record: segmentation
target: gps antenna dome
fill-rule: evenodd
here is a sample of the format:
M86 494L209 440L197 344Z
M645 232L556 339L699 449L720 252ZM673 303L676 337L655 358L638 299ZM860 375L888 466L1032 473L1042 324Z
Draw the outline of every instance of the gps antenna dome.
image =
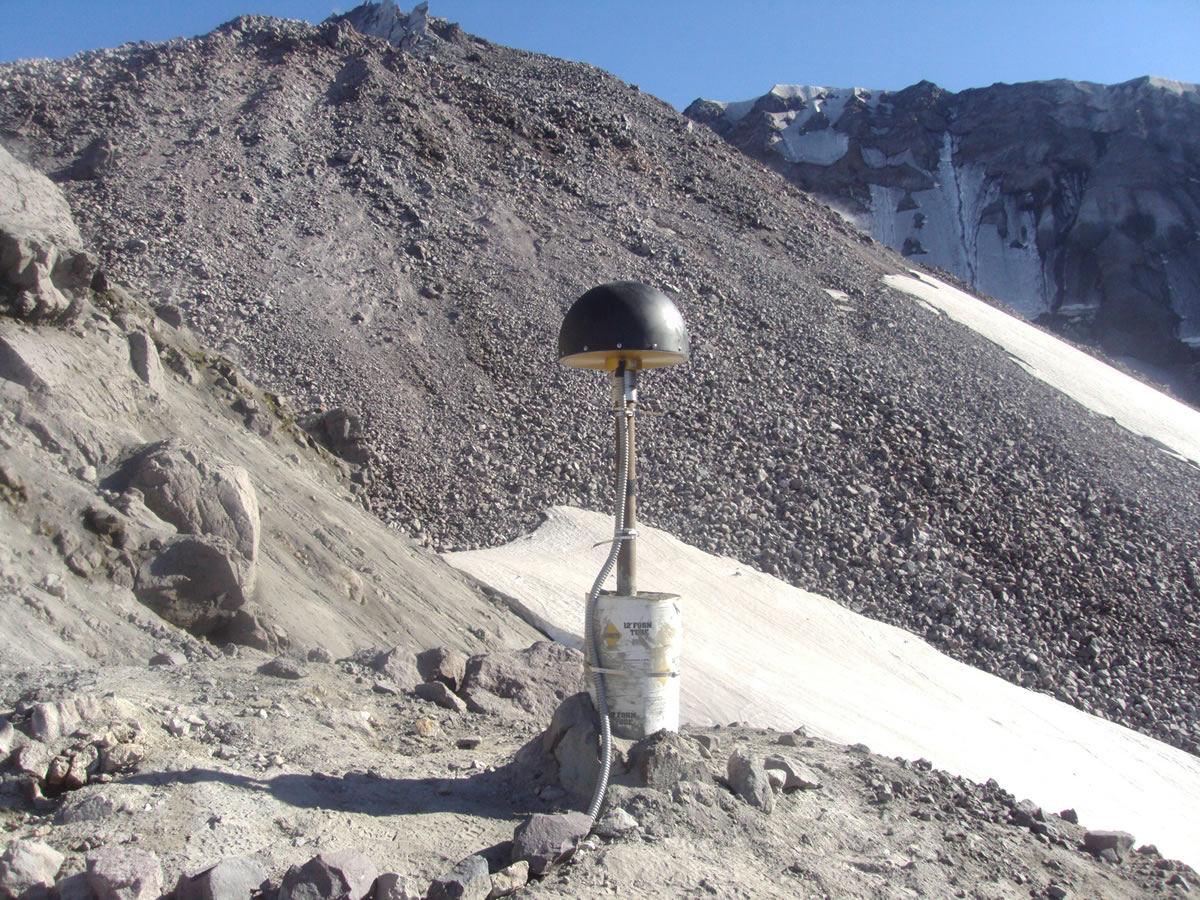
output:
M678 731L680 687L679 683L682 627L679 595L636 590L636 510L635 419L638 403L638 371L686 362L690 352L688 333L678 309L661 291L641 283L626 281L599 285L581 296L568 311L558 335L559 362L567 366L610 372L617 440L616 507L614 531L607 557L585 600L584 649L593 700L601 723L601 769L588 812L593 824L602 804L610 773L612 735L636 740L662 729ZM616 591L603 591L603 584L616 569Z
M604 284L589 290L572 305L561 326L558 342L559 362L571 367L614 371L623 360L629 369L645 369L669 366L686 361L690 354L689 337L681 315L669 298L660 290L638 282L624 281Z

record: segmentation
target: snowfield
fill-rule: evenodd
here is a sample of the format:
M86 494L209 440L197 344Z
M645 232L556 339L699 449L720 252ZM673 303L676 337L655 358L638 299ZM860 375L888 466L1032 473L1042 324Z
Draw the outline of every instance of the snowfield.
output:
M944 656L913 634L849 611L828 598L802 590L729 558L707 554L661 531L639 526L639 589L678 593L683 597L682 723L704 725L738 722L790 731L803 724L813 735L844 743L865 742L874 752L913 759L924 757L940 768L981 782L993 777L1020 799L1030 798L1051 812L1073 807L1089 827L1131 830L1140 844L1154 842L1165 855L1200 864L1200 822L1193 813L1200 801L1200 758ZM612 522L605 514L555 506L537 531L499 548L445 554L447 561L515 599L528 620L559 641L580 647L585 594L603 559Z
M1022 320L927 275L913 271L912 277L897 275L883 277L888 285L915 297L933 309L966 326L1006 349L1021 368L1095 412L1111 418L1123 427L1156 443L1165 451L1200 466L1200 412L1127 375Z

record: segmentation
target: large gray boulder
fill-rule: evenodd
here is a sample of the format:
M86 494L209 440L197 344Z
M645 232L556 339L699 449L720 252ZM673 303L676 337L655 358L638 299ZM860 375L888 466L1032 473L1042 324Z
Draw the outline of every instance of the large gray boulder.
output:
M49 179L13 157L4 147L0 145L0 308L22 318L38 319L59 317L71 307L70 291L82 289L90 284L95 264L83 250L83 242L63 193Z
M521 651L501 651L473 657L468 661L460 693L472 711L518 717L531 716L536 722L547 722L560 702L583 689L583 655L578 651L553 642L539 641Z
M163 873L160 861L155 854L140 850L124 848L104 848L89 854L86 859L88 884L99 900L156 900L163 892Z
M207 535L179 535L162 542L160 550L145 558L136 575L134 591L140 601L168 621L196 635L206 635L232 625L247 603L249 589L253 582L253 564L238 552L230 542L222 537Z
M302 866L293 866L285 873L278 894L278 900L362 900L370 891L378 874L378 870L372 861L356 850L345 849L318 854Z
M83 241L66 199L59 188L50 179L13 157L4 146L0 144L0 230L24 235L41 243L58 247L65 251L82 251Z
M118 479L121 487L137 489L142 493L145 505L158 516L176 527L181 534L210 536L227 540L250 564L257 560L260 529L260 519L256 494L246 469L225 462L205 450L173 440L147 445L128 462Z
M34 841L14 840L9 842L4 852L0 856L0 898L34 897L38 891L51 887L64 860L64 855L46 844Z
M175 900L232 900L248 897L263 888L268 879L267 873L257 861L250 857L244 856L224 859L192 875L181 874L175 888Z

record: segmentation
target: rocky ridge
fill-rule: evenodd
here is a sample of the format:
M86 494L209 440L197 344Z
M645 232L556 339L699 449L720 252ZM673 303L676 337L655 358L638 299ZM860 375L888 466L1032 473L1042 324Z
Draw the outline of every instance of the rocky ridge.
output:
M1054 331L1130 361L1195 404L1200 402L1200 276L1195 265L1200 208L1195 150L1200 146L1200 87L1147 76L1114 86L1059 80L994 86L953 93L926 81L895 92L779 84L762 97L733 104L698 99L684 112L795 184L834 205L866 231L911 259L946 270Z
M642 397L665 415L646 417L641 433L642 510L648 520L703 548L725 553L923 635L953 656L1195 752L1200 748L1195 702L1200 474L1030 379L999 349L883 287L880 277L907 264L665 104L592 68L496 46L432 17L425 37L407 52L335 20L320 26L243 17L201 38L0 67L0 135L12 151L58 176L105 269L177 314L259 382L288 397L304 414L346 408L370 459L354 476L377 516L437 550L494 544L528 530L549 503L607 508L612 450L602 384L554 365L555 334L567 305L594 284L622 277L651 282L672 293L693 333L692 363L647 377ZM111 148L91 178L77 178L75 166L101 138Z

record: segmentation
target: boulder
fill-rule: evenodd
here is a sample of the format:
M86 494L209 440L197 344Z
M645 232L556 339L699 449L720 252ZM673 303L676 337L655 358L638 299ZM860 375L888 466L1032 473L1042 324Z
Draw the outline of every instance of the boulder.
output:
M161 392L164 386L164 382L161 363L157 347L149 334L143 330L133 330L128 336L130 363L137 377L156 392Z
M110 171L116 162L117 154L112 142L106 135L100 135L90 141L68 168L59 173L55 173L56 177L66 180L95 180L101 178Z
M523 717L530 716L536 721L548 721L560 702L583 688L583 655L578 651L558 643L540 641L521 651L502 651L471 657L468 661L461 692L471 711Z
M442 681L453 691L459 691L466 673L467 658L461 651L443 647L436 647L424 651L416 656L417 669L423 681Z
M41 842L21 840L14 840L9 842L4 852L0 856L0 898L8 900L20 897L33 898L39 890L43 891L52 886L65 858L63 854Z
M549 770L549 778L578 800L586 800L591 797L600 772L600 739L598 718L590 697L586 692L579 692L567 698L555 711L547 728L533 745L540 753L538 763L545 763Z
M362 900L370 891L378 874L377 868L368 858L355 850L345 849L318 854L302 866L293 866L285 874L278 893L278 900Z
M160 549L140 565L135 577L134 593L140 601L168 621L196 635L205 635L235 625L253 582L253 565L224 538L208 535L180 535L162 542Z
M334 408L305 423L305 428L331 452L350 463L359 464L367 462L370 457L369 447L364 443L361 421L357 415L344 408Z
M244 900L264 888L268 878L265 869L251 857L237 857L225 859L192 875L182 874L175 887L175 900Z
M783 773L783 782L781 786L783 791L802 790L817 790L823 786L819 776L809 768L793 758L783 755L771 755L765 761L765 768L769 771L777 770Z
M1117 861L1122 860L1131 849L1135 840L1133 835L1123 831L1101 830L1088 830L1084 836L1084 848L1097 856L1104 856Z
M624 780L640 787L648 787L668 792L680 781L711 783L712 777L709 767L701 753L700 745L688 737L672 731L661 730L633 744L628 750L628 777Z
M285 656L279 656L258 667L258 671L262 674L288 680L296 680L308 677L309 673L306 667L296 659Z
M451 711L463 713L467 711L467 706L465 702L451 691L447 685L440 681L428 681L415 686L414 691L419 697Z
M251 564L257 559L260 530L259 510L256 495L248 473L243 468L226 463L207 451L172 440L146 446L129 459L111 485L121 490L135 488L141 492L145 505L160 518L175 526L181 534L224 538Z
M16 159L0 144L0 231L29 236L42 244L60 247L66 250L83 250L83 240L73 218L69 204L60 189L50 179Z
M749 804L769 813L773 810L775 803L775 796L770 784L765 768L744 751L739 749L734 751L730 756L727 763L727 779L734 792Z
M492 884L487 861L482 855L474 854L461 860L447 873L433 880L426 894L426 900L485 900L491 892Z
M63 292L87 288L95 264L83 250L83 243L64 196L50 180L17 160L0 146L0 305L7 306L10 314L31 319L58 317L69 310L73 300Z
M529 863L523 860L514 863L491 875L491 890L488 896L489 900L512 895L525 886L529 879Z
M122 848L104 848L88 854L86 858L87 881L98 900L156 900L163 892L163 871L158 857L151 852Z
M412 880L396 873L383 873L376 880L372 900L424 900L424 895Z
M514 862L528 861L530 875L542 875L553 865L566 860L573 854L579 843L590 832L592 821L584 812L569 812L555 815L535 813L517 827L514 832L512 856Z
M30 716L30 734L34 739L46 743L54 742L64 735L70 735L78 728L82 720L75 699L70 698L51 702L41 702L35 705Z

